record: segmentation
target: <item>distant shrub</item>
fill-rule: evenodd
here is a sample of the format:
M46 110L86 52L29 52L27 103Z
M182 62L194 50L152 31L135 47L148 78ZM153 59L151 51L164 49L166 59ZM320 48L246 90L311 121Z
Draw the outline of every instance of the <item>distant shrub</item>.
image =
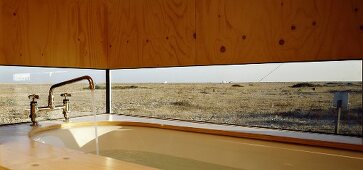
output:
M238 84L235 84L231 85L231 87L243 87L243 86Z
M327 86L333 87L336 86L361 86L361 83L357 83L347 82L328 82L324 84Z
M104 86L99 85L95 85L95 89L97 90L102 89L106 89L106 87ZM89 89L88 85L87 87L84 87L83 90L89 90Z
M171 105L178 106L189 107L192 105L187 101L178 101L176 102L171 102Z
M320 85L313 84L309 83L296 83L298 84L293 84L295 85L289 87L293 88L297 88L310 87L319 87Z
M140 87L133 85L129 85L131 86L113 86L112 89L135 89Z
M95 85L95 89L105 89L105 86Z
M324 84L328 85L338 85L340 83L332 82L328 82Z
M357 94L362 93L362 90L355 90L351 89L353 90L329 90L328 92L332 93L341 92L355 93L359 93Z
M140 88L139 86L131 85L129 86L112 86L112 89L116 89L115 90L119 89L123 90L121 89L133 89ZM95 89L97 90L106 89L106 87L104 86L99 85L95 85ZM89 89L89 87L85 87L82 89L87 90Z

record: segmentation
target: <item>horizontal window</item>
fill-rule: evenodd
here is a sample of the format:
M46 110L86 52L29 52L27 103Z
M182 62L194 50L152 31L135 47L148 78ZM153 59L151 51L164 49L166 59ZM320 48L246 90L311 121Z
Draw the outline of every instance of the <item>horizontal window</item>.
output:
M302 131L324 133L336 133L338 112L340 107L339 129L337 133L347 135L362 136L362 61L333 61L327 62L283 63L262 64L215 66L182 67L168 68L124 69L112 70L112 111L117 114L152 117L167 119L175 119L247 126L251 126ZM339 108L337 106L339 100L343 100Z

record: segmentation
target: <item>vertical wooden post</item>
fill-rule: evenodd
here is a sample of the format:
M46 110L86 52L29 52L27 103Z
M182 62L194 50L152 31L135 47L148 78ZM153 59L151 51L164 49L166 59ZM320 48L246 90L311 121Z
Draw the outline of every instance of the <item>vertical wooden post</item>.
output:
M337 114L336 123L335 130L335 134L339 134L340 124L340 120L342 108L342 100L338 100L337 103Z

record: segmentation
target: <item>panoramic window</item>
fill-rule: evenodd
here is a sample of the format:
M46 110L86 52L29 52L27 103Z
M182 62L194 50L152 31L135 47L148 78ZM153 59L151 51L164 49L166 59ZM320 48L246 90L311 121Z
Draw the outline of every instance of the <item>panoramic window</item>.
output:
M95 106L91 108L92 96L90 91L88 88L88 82L84 81L59 87L54 90L54 105L62 105L64 97L61 96L62 93L68 93L72 95L69 97L69 108L71 113L67 114L71 117L76 117L86 115L90 115L93 110L98 113L105 113L105 90L100 88L105 82L105 71L101 70L77 69L53 68L26 67L8 66L0 66L0 108L1 112L0 117L0 124L8 124L24 122L29 122L30 102L29 95L34 94L39 95L39 99L37 101L38 107L47 106L48 102L48 93L51 86L53 84L59 83L67 80L85 75L88 75L92 77L96 84L96 89L94 96ZM43 120L63 118L62 109L49 112L41 111L37 112L37 120Z
M345 135L362 136L362 60L355 61L308 62L300 63L282 63L239 65L160 68L130 69L111 70L112 90L112 112L116 114L152 117L166 119L177 119L191 121L196 121L245 126L261 127L323 133L335 133Z

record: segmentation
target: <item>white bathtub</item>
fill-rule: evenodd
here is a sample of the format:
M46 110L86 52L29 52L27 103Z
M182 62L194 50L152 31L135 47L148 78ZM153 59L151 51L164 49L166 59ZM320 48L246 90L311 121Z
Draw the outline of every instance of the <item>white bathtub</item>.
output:
M164 129L152 127L145 127L144 123L110 122L100 122L97 128L99 154L105 156L156 168L165 169L276 169L280 170L285 169L325 169L334 170L361 169L363 166L363 154L359 152L354 152L282 143L233 137L206 134ZM31 134L32 139L39 142L61 147L65 147L89 153L96 153L95 127L90 123L75 123L66 125L41 128L34 130Z

